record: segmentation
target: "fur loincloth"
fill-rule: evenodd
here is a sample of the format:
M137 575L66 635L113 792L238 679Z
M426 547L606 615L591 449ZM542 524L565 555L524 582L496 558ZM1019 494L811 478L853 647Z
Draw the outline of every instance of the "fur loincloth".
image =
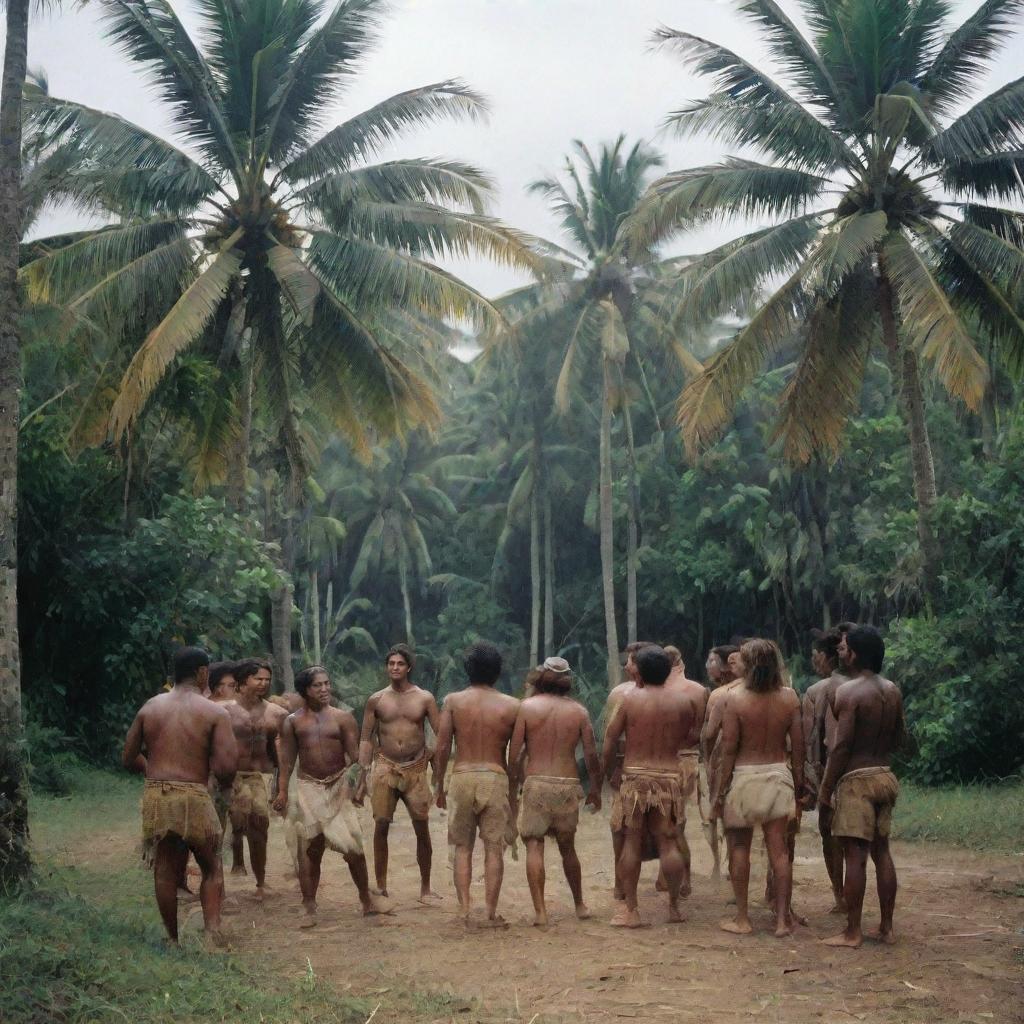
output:
M893 809L899 794L899 784L893 772L887 767L877 766L853 770L843 775L837 785L834 798L834 812L831 825L832 835L838 837L844 836L870 841L877 837L886 839L890 834Z
M501 843L505 846L515 846L516 830L509 801L508 778L504 771L486 768L472 769L454 768L452 774L448 794L453 805L449 810L448 835L450 845L465 847L471 845L478 829L481 839L486 843Z
M424 750L422 754L411 762L399 763L378 752L370 769L368 786L373 817L378 821L392 821L399 799L404 802L412 820L424 820L428 818L432 795L427 778L427 767L430 761L430 751Z
M578 825L580 805L584 795L578 779L535 775L526 777L523 786L519 813L518 832L523 839L542 838L548 835L564 837L574 834Z
M268 777L257 771L238 771L236 775L230 792L229 813L233 831L238 835L245 835L253 818L269 824L270 812L270 805L268 797Z
M685 803L679 780L679 770L662 770L625 766L620 787L621 806L617 809L621 816L621 821L612 823L612 829L626 828L637 830L644 829L646 816L650 811L658 811L673 832L685 819Z
M190 847L206 846L213 840L219 848L223 832L208 787L200 783L152 780L146 779L142 802L142 857L147 864L152 864L156 844L169 835L176 836Z

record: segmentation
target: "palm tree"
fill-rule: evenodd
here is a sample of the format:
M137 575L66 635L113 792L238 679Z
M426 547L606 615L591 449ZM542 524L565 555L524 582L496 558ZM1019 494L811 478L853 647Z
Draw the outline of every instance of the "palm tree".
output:
M337 429L364 451L379 437L437 421L437 405L412 356L401 357L392 337L395 311L464 319L492 328L501 317L483 296L432 262L436 257L473 253L525 268L538 266L522 237L483 213L491 182L480 170L458 161L407 159L366 162L405 131L441 118L478 117L486 108L478 94L456 80L399 93L321 133L322 112L338 99L372 46L385 4L377 0L270 0L200 4L203 47L193 41L166 0L98 0L108 35L147 75L175 116L180 146L118 117L36 92L29 99L37 145L75 154L61 193L113 217L111 224L58 239L21 271L32 295L65 305L77 324L92 329L160 297L160 289L173 282L173 301L127 363L108 415L112 437L128 436L158 383L182 352L200 342L220 366L232 368L236 401L233 489L244 488L249 426L254 405L270 418L288 458L291 496L297 503L307 463L295 410L302 391L328 406Z
M31 869L28 848L28 812L21 747L22 732L17 601L17 475L21 377L19 320L20 308L17 280L22 224L21 194L22 96L26 73L28 32L28 0L8 0L6 7L6 41L0 100L0 557L3 566L0 581L0 888L7 890L23 882Z
M988 370L963 317L971 312L1015 365L1024 358L1024 216L1011 205L1020 196L1024 146L1024 78L1010 82L955 117L953 112L972 96L993 57L1019 22L1023 0L988 0L950 35L943 28L949 5L928 0L800 0L811 34L805 36L773 0L744 0L740 9L755 25L780 77L771 77L725 47L687 32L661 29L656 40L715 83L712 94L671 114L667 121L681 133L704 132L759 152L764 162L740 157L667 175L653 185L630 226L629 237L647 244L685 226L743 216L763 226L691 262L678 279L673 312L677 323L710 319L770 285L771 293L681 395L677 415L691 456L719 438L744 390L768 359L792 343L800 357L781 403L777 434L789 459L805 463L816 450L837 455L848 416L855 411L868 353L879 334L898 380L901 411L908 425L926 591L933 579L938 555L932 519L936 488L920 368L922 359L949 393L976 409L987 387Z
M514 323L515 338L539 331L553 344L559 338L561 355L553 397L555 405L563 413L596 385L602 395L599 422L599 529L609 686L620 681L614 585L612 430L615 415L621 416L627 449L627 637L636 639L636 587L637 513L633 427L629 402L635 390L650 396L644 369L644 349L652 337L671 346L685 371L695 362L678 342L668 342L659 326L660 301L649 301L666 266L657 259L652 247L621 230L643 194L648 172L662 162L661 156L639 141L625 155L623 135L614 144L602 146L596 159L583 143L574 143L580 167L570 158L565 165L567 184L554 177L535 181L529 189L545 197L560 219L571 246L569 274L522 288L504 297L501 303Z

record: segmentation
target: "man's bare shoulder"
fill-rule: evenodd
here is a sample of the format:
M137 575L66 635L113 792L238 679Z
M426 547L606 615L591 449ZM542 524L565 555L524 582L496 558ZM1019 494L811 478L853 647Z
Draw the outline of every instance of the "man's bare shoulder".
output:
M815 702L827 689L832 677L826 677L815 682L805 690L802 698Z
M741 687L742 680L735 680L719 687L711 691L708 697L708 707L719 703L728 699L731 694Z
M510 695L497 693L498 698L499 697L504 710L514 710L517 714L522 702L517 698Z
M289 714L287 710L275 704L266 701L266 707L264 712L267 717L277 725L280 726Z
M454 691L447 694L443 699L442 706L451 710L455 708L461 703L462 699L465 695L466 691Z
M333 720L343 724L356 723L356 719L352 711L343 708L335 707L329 707L330 717Z
M368 697L366 703L366 708L374 707L375 708L385 694L390 690L390 685L375 692Z

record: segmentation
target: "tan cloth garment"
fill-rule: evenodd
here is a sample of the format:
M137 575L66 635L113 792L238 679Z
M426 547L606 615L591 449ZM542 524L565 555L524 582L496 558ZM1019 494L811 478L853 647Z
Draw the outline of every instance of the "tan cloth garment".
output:
M509 801L508 778L505 772L498 769L479 768L467 769L456 767L452 772L448 794L452 805L449 809L448 838L451 845L465 847L471 845L479 829L480 838L486 843L500 842L511 847L516 841L516 830Z
M346 776L346 769L322 780L316 779L299 771L295 785L295 814L292 819L299 842L307 843L322 834L330 848L342 854L355 856L363 854L363 838L356 810L351 800L350 788Z
M580 807L584 794L578 779L534 775L526 778L522 789L518 825L519 834L523 839L542 838L548 835L566 837L574 834L578 826Z
M840 778L835 790L832 835L837 837L844 836L870 841L876 837L887 838L890 834L893 809L899 794L899 784L895 776L889 768L879 766L859 769L847 773Z
M680 787L685 801L695 798L697 793L698 781L699 753L697 747L679 752L678 757Z
M268 795L268 787L271 776L256 771L236 772L230 795L229 812L233 831L237 834L246 834L248 827L253 819L269 823L270 813L270 805Z
M206 846L213 840L219 848L223 832L208 787L200 783L151 780L145 782L141 808L142 818L142 856L147 863L151 863L156 844L168 835L176 836L190 847Z
M625 766L623 772L620 789L621 805L619 811L621 818L618 824L613 820L612 829L626 828L636 830L644 828L647 814L656 810L662 815L666 833L675 834L677 828L685 822L685 804L682 791L680 787L678 770L664 770Z
M726 828L750 828L781 817L791 819L795 817L796 807L792 772L785 762L759 765L741 765L734 768L731 784L725 799L723 821Z
M418 758L406 763L396 762L378 752L371 767L368 784L372 813L375 820L391 822L400 799L406 804L411 820L424 820L428 818L432 795L427 778L427 768L431 755L425 750Z

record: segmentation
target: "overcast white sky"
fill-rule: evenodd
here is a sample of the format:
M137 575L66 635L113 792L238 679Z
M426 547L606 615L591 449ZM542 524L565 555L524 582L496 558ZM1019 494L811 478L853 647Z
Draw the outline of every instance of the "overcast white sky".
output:
M649 52L650 33L661 23L711 38L756 61L762 54L755 33L726 0L394 0L392 14L383 27L380 45L336 111L325 111L325 124L331 124L400 90L459 76L488 97L492 111L488 123L441 124L408 136L394 152L409 156L456 157L480 165L494 176L500 189L493 211L512 225L558 241L558 226L539 198L524 194L527 182L557 170L575 137L593 146L625 132L629 140L653 139L666 155L668 169L702 164L721 155L721 150L705 141L655 137L666 114L684 101L705 94L708 86L687 73L670 55ZM103 37L96 15L88 9L37 18L31 26L30 67L46 71L51 93L119 113L154 131L169 132L170 124L140 76ZM492 296L518 282L509 272L481 262L456 269L476 286ZM1013 50L1005 52L988 85L992 88L1024 73L1024 48L1018 35ZM726 236L721 232L686 238L679 251L700 251ZM958 20L977 6L976 0L956 0ZM188 0L176 0L173 7L192 25ZM796 15L794 0L782 0L782 6Z

